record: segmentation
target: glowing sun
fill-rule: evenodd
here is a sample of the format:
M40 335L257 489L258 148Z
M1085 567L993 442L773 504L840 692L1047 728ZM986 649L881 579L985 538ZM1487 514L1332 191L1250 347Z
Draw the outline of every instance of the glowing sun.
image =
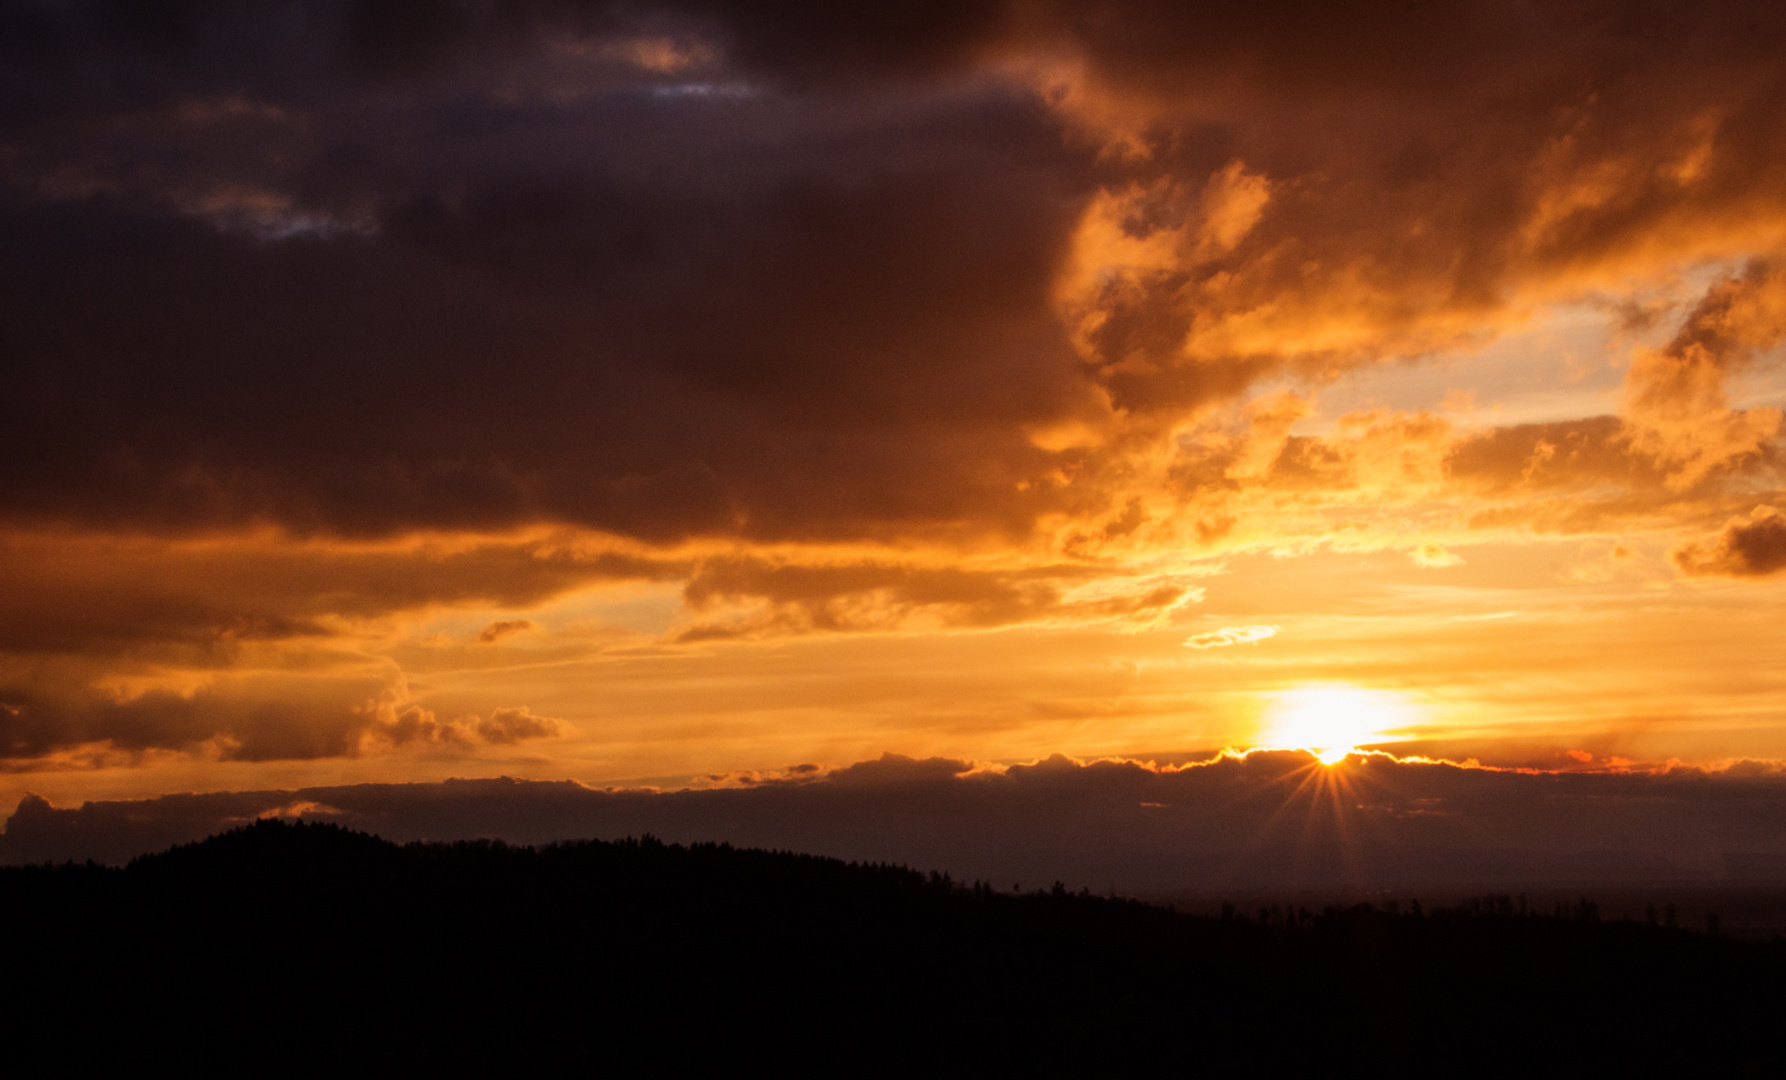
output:
M1324 764L1333 765L1355 751L1359 745L1383 741L1393 729L1406 722L1411 708L1395 694L1340 684L1303 686L1277 693L1267 713L1267 725L1261 742L1271 749L1303 749L1313 754Z

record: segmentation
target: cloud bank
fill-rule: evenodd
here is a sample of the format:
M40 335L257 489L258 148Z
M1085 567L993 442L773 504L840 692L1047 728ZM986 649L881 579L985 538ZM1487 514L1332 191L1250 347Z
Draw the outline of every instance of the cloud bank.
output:
M23 801L7 825L4 842L11 862L90 858L113 862L269 815L332 821L399 840L498 837L518 843L649 834L671 841L711 840L948 870L958 878L1040 887L1054 882L1134 892L1266 888L1495 887L1718 882L1786 864L1786 777L1775 768L1681 769L1660 773L1500 771L1371 755L1328 769L1301 753L1261 751L1178 767L1056 758L997 770L946 759L918 760L891 755L830 771L805 765L772 775L732 777L728 786L701 791L595 790L573 783L495 779L172 796L59 809L34 796Z

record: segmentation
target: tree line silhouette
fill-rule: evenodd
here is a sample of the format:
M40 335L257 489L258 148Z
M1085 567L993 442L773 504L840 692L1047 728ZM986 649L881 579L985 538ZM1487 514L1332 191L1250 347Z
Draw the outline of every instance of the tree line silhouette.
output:
M73 865L0 868L0 914L11 929L9 979L18 997L0 1021L13 1045L61 1046L72 1064L263 1068L732 1068L754 1061L787 1073L1312 1076L1368 1066L1383 1075L1765 1075L1786 1065L1773 1032L1786 997L1786 945L1746 943L1647 921L1603 921L1589 900L1541 914L1504 895L1443 907L1360 904L1314 911L1280 906L1206 917L1055 886L1022 894L899 867L710 844L675 846L647 838L518 848L497 841L400 845L328 825L265 821L116 867Z

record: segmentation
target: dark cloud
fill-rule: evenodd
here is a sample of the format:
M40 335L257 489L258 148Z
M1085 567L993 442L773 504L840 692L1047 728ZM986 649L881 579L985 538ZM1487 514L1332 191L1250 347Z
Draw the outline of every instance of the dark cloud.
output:
M1087 391L1048 303L1050 273L1089 180L1089 154L1066 147L1041 103L998 85L860 100L698 92L606 55L627 41L550 23L490 56L453 54L405 76L407 91L339 74L328 59L345 46L317 41L311 71L273 57L286 82L223 57L245 15L200 18L196 44L131 51L143 94L88 87L77 110L66 102L76 71L113 47L70 30L61 59L21 59L13 78L33 90L11 128L1 203L8 395L22 410L1 441L6 513L170 528L269 521L300 531L387 533L416 528L490 528L551 518L663 540L692 534L847 535L957 523L1020 530L1035 509L1014 485L1047 465L1021 431L1083 407ZM582 55L561 85L537 85L530 61Z
M0 685L0 759L30 759L59 750L99 744L120 755L156 749L198 750L208 745L221 759L250 761L351 756L359 754L363 739L382 730L400 693L393 672L256 673L233 676L193 689L152 688L139 693L121 693L39 670L38 678Z
M1579 883L1717 881L1725 875L1725 854L1786 853L1786 782L1776 770L1744 767L1714 774L1690 769L1658 774L1509 772L1370 758L1323 770L1303 754L1259 752L1176 771L1110 761L1082 765L1060 757L1001 771L973 771L966 761L888 757L823 774L808 768L739 788L672 792L596 791L568 782L457 780L439 784L375 785L89 803L78 809L55 809L35 797L24 800L6 828L7 856L14 861L93 857L113 862L273 812L322 818L398 839L498 836L518 843L650 833L669 840L718 840L949 870L958 877L1043 885L1053 881L1131 891L1303 886L1501 886Z
M1610 485L1626 489L1645 489L1660 486L1663 475L1650 460L1632 454L1626 440L1624 423L1611 415L1568 421L1498 427L1461 438L1450 451L1446 463L1448 473L1465 488L1492 496L1522 490L1535 491L1574 490Z
M398 712L394 709L384 710L376 722L366 726L365 734L388 742L394 746L421 744L460 750L470 750L475 737L493 745L514 745L529 739L547 738L564 734L566 726L562 720L534 715L526 706L493 709L487 717L470 716L447 720L440 720L433 711L415 705Z
M804 0L754 0L744 3L686 0L665 7L714 21L735 62L802 86L859 82L866 77L916 78L944 74L972 63L1011 30L1022 7L1007 0L968 0L954 3L931 0L905 4L850 8Z
M393 616L453 605L531 606L582 586L682 578L693 564L584 547L576 538L550 537L504 541L444 540L390 547L261 544L232 539L181 547L137 539L49 534L0 536L0 704L0 761L19 761L85 746L132 754L151 749L210 750L227 759L252 760L353 756L375 742L469 746L475 725L400 721L407 693L398 667L359 648L360 636ZM486 643L534 626L524 619L500 621L485 630ZM512 733L497 723L498 743L543 734L523 724Z
M1757 506L1749 515L1731 519L1720 533L1713 537L1687 543L1673 550L1669 556L1680 571L1689 577L1722 577L1747 578L1767 576L1786 568L1786 514L1771 506Z
M989 628L1064 617L1083 620L1159 618L1203 595L1199 587L1170 575L1125 575L1111 570L1072 564L1047 565L1015 570L979 570L880 563L802 565L747 558L716 558L702 562L684 589L685 601L697 620L678 632L678 640L690 641L803 632L891 629L925 620L949 628ZM733 614L715 619L707 613L731 604L739 607Z
M478 635L478 641L489 644L511 635L533 629L536 625L531 621L524 618L514 620L498 620L487 625Z
M140 674L142 685L77 660L21 665L0 682L0 763L16 769L55 753L70 753L88 761L123 762L149 751L180 751L232 761L307 760L360 755L413 744L468 752L477 740L501 746L565 733L562 721L532 714L526 707L500 707L485 717L440 718L432 711L410 703L407 683L395 665L347 653L324 652L320 657L286 653L269 671L251 664L198 673L173 686L152 664L124 671ZM108 684L100 675L111 674L124 685Z
M8 12L0 279L11 420L0 439L0 514L171 528L268 522L302 532L379 533L565 520L659 540L695 535L838 539L941 532L1024 533L1044 513L1106 511L1111 493L1041 482L1089 450L1040 451L1028 433L1117 405L1167 421L1285 365L1311 372L1435 346L1492 325L1509 293L1619 262L1658 236L1714 233L1780 190L1778 13L1737 3L1695 11L1485 3L1413 13L1393 4L1335 13L1300 5L918 5L864 14L805 4L319 3L257 6L14 5ZM1165 264L1101 278L1084 367L1054 291L1090 198L1103 190L1131 239L1184 234ZM1083 127L1132 130L1146 156L1102 155ZM1046 70L1081 59L1083 94L1049 103Z
M196 664L229 662L233 648L247 641L332 636L340 632L341 620L369 619L436 605L480 603L510 607L530 606L580 586L606 582L676 580L688 573L692 563L583 547L573 538L474 541L364 548L226 542L173 549L152 542L47 534L0 536L0 651L23 655L76 652L91 656L148 650Z
M1676 359L1698 358L1698 362L1729 368L1747 363L1758 352L1777 344L1786 332L1786 274L1759 261L1748 266L1741 276L1723 279L1713 284L1692 310L1664 351Z

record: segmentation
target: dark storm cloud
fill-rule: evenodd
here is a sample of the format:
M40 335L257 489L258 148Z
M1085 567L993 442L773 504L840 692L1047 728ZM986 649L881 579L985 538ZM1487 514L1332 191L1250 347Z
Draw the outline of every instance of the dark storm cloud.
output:
M659 539L702 534L854 536L927 524L1022 530L1038 504L1014 486L1044 463L1021 431L1083 405L1075 360L1047 309L1051 271L1088 181L1086 152L1067 149L1041 103L999 85L830 99L722 83L745 73L664 75L603 57L630 39L590 37L582 20L539 17L492 45L446 27L428 63L355 76L362 13L324 5L248 14L203 8L163 38L63 25L53 47L15 50L9 75L25 91L10 121L1 220L7 396L20 412L0 441L9 514L168 527L270 521L298 531L385 533L419 527L486 528L551 518ZM380 41L430 40L393 27ZM282 48L282 17L302 30ZM116 77L84 79L95 62Z
M565 520L661 541L697 534L800 539L1027 531L1044 512L1106 512L1106 494L1035 482L1088 453L1038 450L1026 433L1101 410L1104 389L1139 418L1231 394L1284 363L1321 371L1471 333L1529 281L1622 259L1645 235L1710 230L1779 187L1779 17L1766 7L1445 6L924 4L858 12L804 4L9 4L0 117L0 322L13 420L0 438L0 513L167 529L268 521L293 530L368 534ZM1059 320L1053 288L1088 197L1144 189L1123 226L1138 236L1208 218L1177 264L1080 299L1102 314L1086 343L1104 370L1084 368ZM1024 80L1025 65L1076 56L1116 126L1134 126L1146 159L1104 155ZM1211 184L1237 161L1270 197L1255 227Z
M960 877L1039 886L1054 881L1131 890L1353 885L1491 886L1573 882L1718 880L1724 876L1724 853L1786 852L1786 783L1776 771L1526 774L1371 758L1326 771L1301 754L1259 753L1174 772L1114 761L1081 765L1060 757L999 772L971 772L966 762L888 757L821 774L808 766L740 788L666 793L591 790L569 782L486 780L179 796L60 809L28 797L8 824L5 841L13 861L93 857L113 862L270 813L314 815L395 839L495 837L517 842L649 834L677 841L712 840L946 869Z

